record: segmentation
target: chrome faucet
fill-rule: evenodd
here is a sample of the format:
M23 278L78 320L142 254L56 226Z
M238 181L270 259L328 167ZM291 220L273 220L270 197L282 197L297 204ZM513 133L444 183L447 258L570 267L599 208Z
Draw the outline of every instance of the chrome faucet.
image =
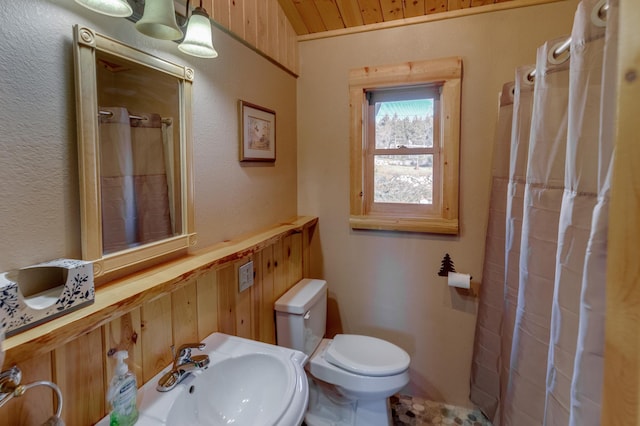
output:
M188 376L191 371L198 370L202 370L207 368L210 361L208 355L191 355L191 350L196 349L203 350L206 344L201 343L188 343L180 346L177 352L173 352L174 359L172 369L161 377L156 388L159 392L165 392L172 389ZM175 349L172 345L172 351Z

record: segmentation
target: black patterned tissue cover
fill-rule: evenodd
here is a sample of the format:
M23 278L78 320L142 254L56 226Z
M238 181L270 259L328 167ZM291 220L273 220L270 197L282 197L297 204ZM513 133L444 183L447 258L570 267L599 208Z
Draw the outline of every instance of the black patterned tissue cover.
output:
M94 302L95 294L92 262L72 259L58 259L0 274L0 328L4 328L6 335L9 336Z

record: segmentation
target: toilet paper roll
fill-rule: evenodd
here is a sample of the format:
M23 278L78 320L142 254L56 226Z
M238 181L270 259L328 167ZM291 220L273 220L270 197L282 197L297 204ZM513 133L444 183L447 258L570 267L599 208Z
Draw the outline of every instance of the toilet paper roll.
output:
M453 272L448 272L448 286L454 287L468 289L470 288L471 276L468 274L457 273Z

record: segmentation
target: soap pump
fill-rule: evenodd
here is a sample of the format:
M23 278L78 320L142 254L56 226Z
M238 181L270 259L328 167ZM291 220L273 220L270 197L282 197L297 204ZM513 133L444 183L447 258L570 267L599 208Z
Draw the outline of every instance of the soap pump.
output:
M129 426L134 425L138 418L137 401L137 386L136 377L129 369L124 360L128 358L128 351L119 351L114 354L117 360L117 363L114 376L111 382L107 395L108 401L111 407L110 420L110 426Z

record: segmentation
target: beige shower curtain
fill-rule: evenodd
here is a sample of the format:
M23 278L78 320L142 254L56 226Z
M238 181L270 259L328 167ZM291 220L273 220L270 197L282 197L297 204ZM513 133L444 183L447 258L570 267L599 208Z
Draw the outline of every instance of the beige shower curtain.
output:
M175 202L178 195L176 194L175 175L176 170L175 163L173 128L173 118L162 118L162 136L165 170L167 177L167 185L169 208L169 215L171 223L171 229L174 233L177 232L176 225Z
M170 211L167 176L165 168L165 160L162 119L158 114L148 113L134 113L122 107L100 107L100 160L103 239L103 252L106 254L169 237L173 234Z
M533 65L517 67L515 75L514 112L511 136L511 143L507 205L505 224L505 261L503 314L501 330L501 355L499 359L500 381L500 392L496 397L498 401L498 411L492 416L494 420L498 425L502 411L502 401L501 396L506 394L510 368L510 362L519 286L519 265L524 199L531 119L533 107L533 83L529 77L535 68Z
M554 289L555 267L555 255L557 247L558 223L564 185L564 168L566 147L568 83L569 78L568 61L552 64L548 59L551 53L565 40L566 36L546 43L538 49L534 93L534 98L525 188L519 267L519 287L507 389L502 407L502 421L506 424L539 426L541 422L545 399L545 385L552 299Z
M606 280L607 248L611 175L613 164L613 152L615 137L616 102L613 94L616 90L616 73L618 25L618 0L609 0L604 46L604 53L602 69L602 84L600 96L594 96L592 100L598 99L600 107L593 105L591 119L599 123L597 143L591 146L598 152L596 187L597 198L593 212L590 233L586 251L580 299L578 336L571 390L570 425L575 426L598 424L601 414L601 402L603 387L604 346L605 332L606 289L603 284ZM586 54L599 59L597 49L589 48ZM602 45L601 39L596 39L595 46ZM594 60L588 62L597 67L598 60Z
M100 115L99 135L100 139L100 166L103 239L103 252L106 254L125 249L135 243L137 239L136 233L135 200L133 178L133 163L131 153L131 138L129 122L129 112L124 108L115 107L111 108L102 107L99 109L105 113Z
M611 1L605 39L604 21L597 16L603 2L584 0L578 7L571 38L570 56L553 54L567 37L549 41L539 49L535 75L533 106L529 130L526 115L520 113L528 91L523 68L517 70L514 104L512 141L506 215L504 286L496 291L493 284L482 289L481 298L494 301L497 291L503 298L502 312L492 303L480 302L471 384L471 399L498 425L596 425L600 423L600 406L603 368L605 276L609 169L612 159L612 139L614 110L612 88L614 84L617 4ZM496 337L482 330L495 325L497 315L501 315L500 337L501 349L499 356L488 358L483 348L494 347ZM523 199L519 199L521 170L523 158L527 165ZM493 269L488 270L486 260L483 281L493 280ZM518 206L522 206L522 230L518 231L519 223ZM487 256L495 252L487 237ZM522 152L523 140L528 140L527 156ZM498 393L495 384L496 370L500 371ZM519 238L519 259L514 258L517 248ZM518 268L517 278L513 273L515 264ZM494 309L491 315L484 313L486 309ZM481 376L477 371L491 371Z
M578 5L572 34L570 66L571 70L568 118L565 190L563 195L559 227L557 259L552 309L550 345L548 359L547 384L544 423L548 425L568 425L571 405L571 385L574 374L574 363L580 315L580 299L587 246L591 230L592 215L597 201L598 179L598 149L600 134L600 109L605 27L597 20L591 19L591 12L596 5L594 1L584 1Z
M136 212L138 228L138 241L142 244L166 238L172 235L164 151L162 128L162 120L159 114L143 113L133 113L132 115L143 117L141 120L131 119L131 132L136 203Z
M509 180L509 165L513 110L514 82L504 84L499 100L499 114L496 130L493 154L493 171L489 219L487 231L483 282L478 309L478 317L474 343L475 357L472 364L471 380L476 386L471 387L471 398L484 408L488 415L493 417L498 407L498 397L500 390L500 366L499 362L501 351L500 333L503 309L503 291L505 267L504 263L505 251L505 227L507 195Z

